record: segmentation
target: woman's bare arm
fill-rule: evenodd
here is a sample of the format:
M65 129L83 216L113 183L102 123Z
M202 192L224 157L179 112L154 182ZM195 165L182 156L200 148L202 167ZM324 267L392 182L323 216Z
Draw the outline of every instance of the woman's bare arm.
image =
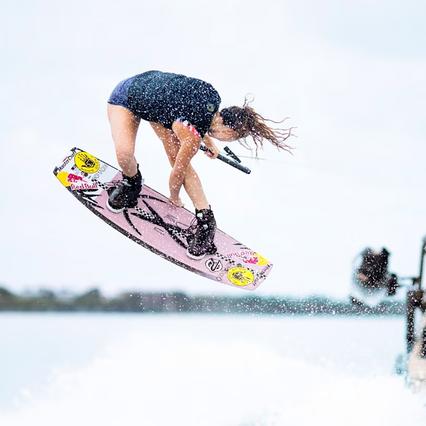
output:
M217 158L218 154L219 156L220 151L213 141L213 139L207 135L205 135L203 139L204 144L205 144L209 151L206 151L206 154L211 158Z

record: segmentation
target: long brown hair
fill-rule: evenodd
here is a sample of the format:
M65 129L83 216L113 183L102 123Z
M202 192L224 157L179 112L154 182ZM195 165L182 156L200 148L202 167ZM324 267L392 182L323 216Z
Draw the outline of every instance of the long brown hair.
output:
M220 112L224 124L234 130L238 135L239 140L247 147L250 148L246 138L250 136L253 140L256 148L256 156L258 151L259 147L263 147L263 141L267 140L279 149L282 149L291 152L292 147L285 142L291 136L293 136L292 131L295 127L285 128L274 128L268 125L267 122L278 124L284 122L287 118L278 122L265 118L258 113L249 105L250 101L246 98L242 107L234 106L223 108Z

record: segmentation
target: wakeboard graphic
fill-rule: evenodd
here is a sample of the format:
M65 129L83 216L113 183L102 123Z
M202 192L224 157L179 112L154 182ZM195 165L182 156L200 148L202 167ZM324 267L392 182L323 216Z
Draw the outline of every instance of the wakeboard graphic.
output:
M194 214L186 209L176 207L170 203L166 197L144 184L136 207L126 209L120 213L113 213L106 206L108 195L121 179L122 175L118 169L79 148L72 148L70 153L53 172L63 186L83 204L105 222L135 242L179 266L217 282L248 290L254 290L264 281L273 266L267 259L217 228L214 242L218 251L199 260L190 259L186 254L188 236L193 232Z

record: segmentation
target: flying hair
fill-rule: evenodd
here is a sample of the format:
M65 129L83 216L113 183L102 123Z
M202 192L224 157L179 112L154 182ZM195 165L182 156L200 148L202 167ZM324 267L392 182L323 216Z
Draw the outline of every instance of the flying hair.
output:
M266 123L280 124L289 118L285 118L277 122L263 117L258 113L249 105L251 101L246 97L242 107L234 106L223 108L220 112L224 124L234 130L237 134L240 141L245 147L250 149L250 145L246 139L250 136L255 145L256 157L259 148L263 147L264 140L268 141L278 148L291 153L292 147L285 142L290 136L294 136L291 131L296 127L284 128L274 128Z

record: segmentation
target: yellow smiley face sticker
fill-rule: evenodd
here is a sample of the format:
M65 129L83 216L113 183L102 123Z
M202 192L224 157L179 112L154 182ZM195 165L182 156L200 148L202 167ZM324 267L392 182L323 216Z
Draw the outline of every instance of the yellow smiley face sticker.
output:
M227 273L227 277L230 282L235 285L243 287L252 284L254 281L254 275L249 269L239 266L238 267L234 267L230 269Z
M90 154L86 152L82 151L83 152L78 152L74 157L75 164L78 169L85 173L92 174L96 173L99 170L100 166L99 161L97 158Z

